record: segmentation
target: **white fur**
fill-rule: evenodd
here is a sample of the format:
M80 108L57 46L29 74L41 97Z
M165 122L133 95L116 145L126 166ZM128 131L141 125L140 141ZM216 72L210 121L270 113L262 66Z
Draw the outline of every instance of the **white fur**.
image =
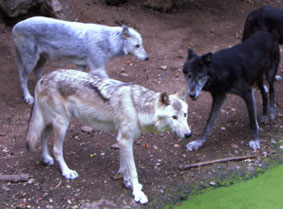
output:
M42 140L43 154L43 161L49 165L53 165L53 159L48 152L47 143L47 135L53 130L55 133L55 143L53 149L54 155L60 166L63 175L68 179L74 179L78 177L77 171L69 169L63 158L63 143L66 132L72 118L76 117L86 124L100 130L111 131L116 131L120 150L120 166L119 171L123 176L125 186L132 189L135 201L145 204L149 201L142 190L142 186L139 182L133 154L133 147L134 139L138 137L143 133L148 132L158 133L166 131L170 131L174 132L181 138L188 137L192 134L187 122L187 118L188 106L186 102L186 92L184 88L180 92L171 95L155 92L138 85L130 84L111 79L105 79L82 72L71 70L61 70L55 71L41 78L38 82L35 88L35 101L26 139L29 147L32 149L38 141Z
M114 57L126 55L129 53L134 55L141 60L149 60L148 56L143 47L141 35L133 29L125 26L121 27L111 27L103 25L72 22L43 17L32 17L16 24L13 28L12 32L12 36L16 50L17 61L20 80L24 95L25 100L28 104L32 104L34 100L29 91L27 85L29 74L34 71L39 78L41 75L41 68L48 59L52 61L62 63L69 62L77 65L79 70L84 71L88 65L92 73L107 79L106 67L107 63Z

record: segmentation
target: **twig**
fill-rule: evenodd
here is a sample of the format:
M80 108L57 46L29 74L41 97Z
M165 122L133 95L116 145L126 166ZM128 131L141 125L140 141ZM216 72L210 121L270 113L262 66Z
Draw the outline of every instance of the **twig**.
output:
M59 188L61 184L61 178L60 178L58 183L55 187L51 187L50 190L55 190Z
M23 182L28 181L29 177L29 175L27 174L22 174L6 175L0 174L0 181L16 182Z
M179 166L179 169L182 170L187 170L193 168L202 166L216 163L231 161L236 161L252 158L258 157L255 155L249 155L247 156L242 156L226 158L220 159L209 161L202 162L193 164L191 164L183 166Z

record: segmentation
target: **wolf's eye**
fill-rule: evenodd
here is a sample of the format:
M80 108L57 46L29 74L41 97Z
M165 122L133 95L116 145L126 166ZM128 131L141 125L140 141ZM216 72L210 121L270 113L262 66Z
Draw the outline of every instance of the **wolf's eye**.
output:
M184 113L184 117L188 116L186 115L188 114Z
M198 77L200 80L203 79L204 75L199 75Z
M192 74L191 73L187 73L187 78L190 79L192 78Z
M137 48L139 48L141 46L138 44L134 46Z
M174 115L171 117L175 120L177 120L179 118L175 115Z

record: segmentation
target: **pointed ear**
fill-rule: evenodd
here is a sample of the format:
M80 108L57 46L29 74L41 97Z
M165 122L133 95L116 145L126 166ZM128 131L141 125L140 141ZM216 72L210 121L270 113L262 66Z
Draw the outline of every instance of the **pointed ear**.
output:
M187 89L183 88L178 92L177 91L177 96L184 101L186 101L186 90Z
M213 56L211 52L208 53L203 55L202 56L202 62L208 65L210 65L212 62L212 56Z
M190 48L188 50L188 55L187 60L189 60L194 57L198 55Z
M122 25L122 34L124 38L129 38L130 36L129 29L126 25Z
M166 106L170 104L170 102L168 94L166 92L162 92L160 95L160 100L161 104L167 105Z

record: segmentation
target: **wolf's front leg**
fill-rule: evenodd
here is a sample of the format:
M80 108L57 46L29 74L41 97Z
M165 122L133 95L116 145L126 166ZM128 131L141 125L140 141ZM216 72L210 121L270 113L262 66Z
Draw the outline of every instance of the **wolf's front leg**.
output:
M148 203L148 200L145 194L143 193L142 188L143 187L138 181L138 176L134 160L133 151L133 139L126 139L118 136L118 140L120 149L120 170L118 170L122 173L124 181L126 187L131 187L133 191L133 193L132 193L134 197L136 202L138 202L142 204L144 204ZM121 133L120 136L122 135Z
M222 105L224 102L226 98L225 95L216 95L218 96L213 96L213 102L211 110L208 121L205 128L203 133L201 137L197 140L191 142L186 145L186 148L190 151L197 150L204 145L205 142L207 137L210 133L213 125L220 110Z

